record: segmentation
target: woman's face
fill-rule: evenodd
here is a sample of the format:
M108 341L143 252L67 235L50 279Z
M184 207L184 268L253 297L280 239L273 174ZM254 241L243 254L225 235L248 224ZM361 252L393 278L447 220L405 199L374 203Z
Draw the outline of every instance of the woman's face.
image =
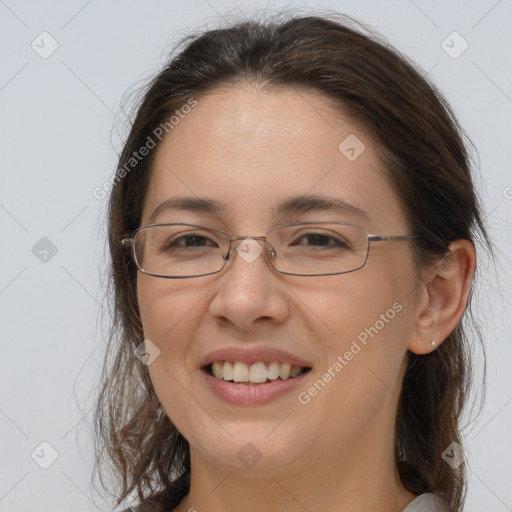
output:
M414 292L418 283L409 241L372 243L366 266L351 273L319 277L305 277L280 274L270 267L262 253L253 260L235 252L225 268L218 274L187 279L165 279L137 273L137 291L145 338L158 347L160 354L149 366L150 375L163 409L190 444L192 460L229 469L303 468L322 455L326 467L338 460L357 461L366 452L392 457L395 412L400 389L408 341L414 326ZM173 128L158 147L141 223L192 223L221 228L235 235L263 235L276 225L302 221L350 222L364 226L370 234L398 235L410 233L408 224L396 195L385 180L373 143L360 127L331 109L325 98L311 91L290 89L266 93L249 85L200 96L197 105ZM232 383L207 375L203 363L215 359L222 371L224 362L238 363L236 373L243 376L247 363L264 362L263 372L286 371L286 362L311 369L306 373L286 382L279 378L263 384ZM315 196L342 200L365 212L366 216L348 210L314 209L275 215L276 207L289 198ZM218 213L169 207L150 220L152 212L165 200L182 196L213 200L223 205ZM223 349L227 352L209 357L212 352Z

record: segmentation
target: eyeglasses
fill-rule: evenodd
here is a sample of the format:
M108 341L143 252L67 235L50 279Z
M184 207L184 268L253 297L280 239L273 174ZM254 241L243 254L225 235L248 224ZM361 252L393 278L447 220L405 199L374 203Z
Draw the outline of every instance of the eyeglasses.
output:
M186 223L154 224L140 227L133 232L131 238L124 238L120 241L123 247L131 247L132 256L139 270L148 275L165 278L187 278L204 276L218 273L224 268L234 249L233 241L244 240L235 251L250 264L263 252L260 241L264 242L267 260L279 273L301 276L320 276L346 273L361 269L367 261L370 242L393 241L404 241L420 235L406 235L390 236L368 234L364 227L352 224L339 222L297 222L272 228L265 236L233 236L224 230L207 226Z

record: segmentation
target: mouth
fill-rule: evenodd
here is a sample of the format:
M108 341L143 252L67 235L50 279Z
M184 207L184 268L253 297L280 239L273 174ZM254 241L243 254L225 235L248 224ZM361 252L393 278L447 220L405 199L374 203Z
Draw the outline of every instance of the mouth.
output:
M218 380L240 385L243 386L261 386L276 381L289 381L311 371L312 367L305 367L295 366L289 363L282 363L275 361L261 361L251 364L239 361L216 361L206 365L201 368L206 374Z

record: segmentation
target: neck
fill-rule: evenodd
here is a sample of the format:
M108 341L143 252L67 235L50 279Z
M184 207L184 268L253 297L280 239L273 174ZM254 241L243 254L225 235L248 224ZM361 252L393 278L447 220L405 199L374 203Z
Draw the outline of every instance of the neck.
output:
M241 510L245 512L284 512L302 510L313 512L400 512L416 497L403 488L395 475L393 449L389 445L383 450L384 438L389 438L389 432L369 432L364 442L348 449L334 450L331 445L319 450L317 445L315 453L304 453L300 461L291 462L284 466L245 470L223 467L202 456L198 451L191 448L191 487L189 492L174 512L202 511L207 512L233 512Z

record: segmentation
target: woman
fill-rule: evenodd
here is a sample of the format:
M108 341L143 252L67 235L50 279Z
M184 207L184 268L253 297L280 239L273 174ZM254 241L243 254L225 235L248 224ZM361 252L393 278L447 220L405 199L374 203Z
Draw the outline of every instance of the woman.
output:
M384 42L334 17L288 17L270 22L245 22L187 39L182 49L148 85L120 158L109 205L109 237L114 317L111 338L96 413L99 467L105 451L120 486L116 496L119 505L135 490L143 511L371 511L462 510L466 481L459 423L471 380L467 325L463 326L476 269L476 244L491 250L472 178L463 133L443 97L414 66Z

